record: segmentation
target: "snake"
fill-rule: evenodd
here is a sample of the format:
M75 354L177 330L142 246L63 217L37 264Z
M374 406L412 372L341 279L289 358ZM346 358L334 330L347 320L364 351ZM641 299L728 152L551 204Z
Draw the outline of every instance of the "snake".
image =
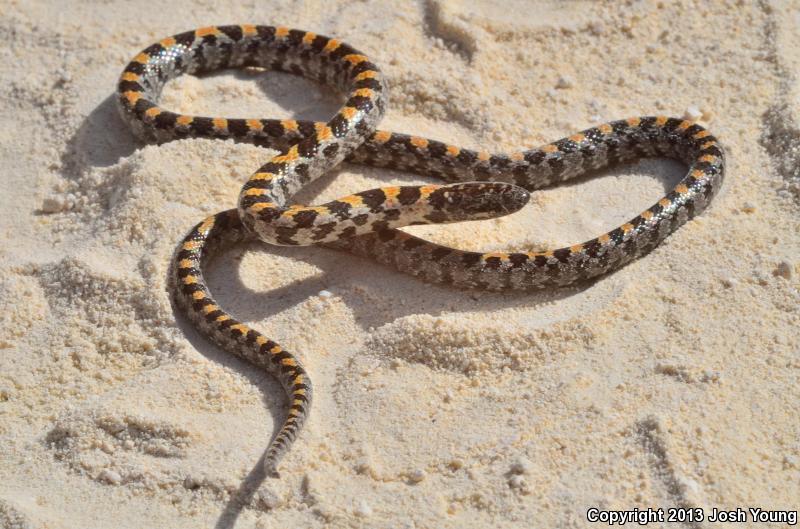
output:
M223 349L263 369L278 379L288 398L287 417L272 437L263 457L263 469L272 476L308 418L312 397L311 377L296 356L222 308L213 298L202 271L210 259L232 244L257 239L281 246L322 245L367 257L426 281L485 291L526 290L573 285L606 274L651 251L672 232L705 209L723 182L725 160L722 146L706 128L691 120L656 115L611 121L536 148L505 154L476 151L428 138L381 130L377 126L388 105L388 82L378 67L365 55L338 39L281 26L243 24L205 27L167 37L141 51L126 65L117 84L117 98L121 118L141 141L158 144L182 138L217 138L246 142L278 151L243 184L236 207L207 217L191 229L174 252L168 274L168 286L174 305L202 335ZM689 166L685 177L653 205L613 230L585 242L550 250L522 252L472 252L435 244L397 229L414 224L434 224L500 217L519 210L529 201L530 193L604 168L646 157L669 157ZM190 116L173 112L157 104L165 83L183 74L198 75L223 69L259 68L296 74L342 94L344 103L326 123L289 119L256 119ZM355 193L320 205L296 204L293 198L302 188L343 162L390 168L441 179L443 184L383 187Z

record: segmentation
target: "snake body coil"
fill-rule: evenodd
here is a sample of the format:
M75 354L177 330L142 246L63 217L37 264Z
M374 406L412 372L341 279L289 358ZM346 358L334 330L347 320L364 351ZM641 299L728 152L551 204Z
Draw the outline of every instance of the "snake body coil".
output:
M214 301L202 275L203 263L223 246L253 237L279 245L323 244L367 256L428 281L489 290L521 290L567 285L608 273L646 253L686 221L703 211L723 181L724 154L716 139L705 128L688 121L660 116L631 118L600 125L535 149L506 155L472 151L429 139L375 129L386 107L387 85L378 68L363 54L335 39L283 27L236 25L203 28L168 37L142 51L125 68L118 85L120 115L144 141L160 142L189 137L231 138L281 150L251 176L240 192L238 208L210 216L192 229L176 251L169 276L174 301L205 336L228 351L266 369L280 380L290 399L288 417L268 448L264 466L272 472L307 418L312 392L310 379L298 359L255 330L233 318ZM495 217L516 211L526 204L531 191L618 163L654 156L672 157L689 165L688 175L657 203L614 230L580 244L548 251L519 253L461 251L431 243L395 229L412 224L453 222ZM197 74L221 69L254 66L298 74L348 94L345 104L327 123L289 120L213 118L179 115L156 104L165 82L184 73ZM296 205L290 200L300 189L344 160L431 175L456 184L388 187L361 192L317 206Z

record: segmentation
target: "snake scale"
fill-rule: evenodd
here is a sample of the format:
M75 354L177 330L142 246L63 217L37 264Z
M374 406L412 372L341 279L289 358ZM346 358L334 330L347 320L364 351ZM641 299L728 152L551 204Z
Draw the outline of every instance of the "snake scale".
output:
M228 313L213 300L202 274L203 264L224 246L255 237L277 245L323 244L369 257L427 281L488 290L522 290L569 285L615 270L649 251L689 219L703 211L723 181L724 155L720 144L704 127L686 120L657 116L632 118L600 125L538 148L510 154L476 152L434 140L375 129L387 106L387 83L378 68L365 55L339 40L295 29L255 25L211 26L174 35L144 49L125 67L118 84L119 113L141 140L158 143L181 138L230 138L280 150L251 176L241 190L237 207L205 218L188 233L174 254L169 281L173 300L202 334L226 350L263 368L279 379L289 398L289 414L267 449L263 465L271 474L307 419L312 395L311 381L297 357ZM524 207L531 191L619 163L652 156L672 157L689 165L688 174L658 202L619 227L584 243L547 251L519 253L461 251L429 242L395 229L406 225L482 219L505 215ZM156 104L164 83L184 73L195 74L245 66L295 73L346 94L345 103L327 123L290 120L209 118L176 114ZM435 176L450 184L388 187L360 192L320 205L296 205L291 199L299 190L344 160Z

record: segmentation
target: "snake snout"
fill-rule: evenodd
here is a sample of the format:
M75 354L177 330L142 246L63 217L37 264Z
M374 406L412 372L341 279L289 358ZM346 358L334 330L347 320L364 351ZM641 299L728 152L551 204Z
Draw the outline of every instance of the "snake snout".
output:
M520 210L530 201L530 193L525 189L519 186L512 184L505 184L506 188L502 191L501 190L502 198L501 207L505 208L506 213L510 214Z

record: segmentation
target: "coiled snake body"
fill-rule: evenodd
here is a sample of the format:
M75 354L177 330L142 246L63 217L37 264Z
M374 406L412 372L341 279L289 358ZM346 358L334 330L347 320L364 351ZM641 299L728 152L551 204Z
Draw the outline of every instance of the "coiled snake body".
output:
M665 237L705 208L723 180L724 154L716 139L704 128L689 121L660 116L632 118L600 125L538 148L506 155L472 151L426 138L375 130L386 106L387 86L378 68L366 56L336 39L283 27L236 25L207 27L169 37L145 49L127 65L117 86L120 113L138 137L153 143L188 137L231 138L279 149L280 153L254 172L240 192L238 207L206 218L190 231L175 252L170 274L170 286L175 303L204 335L226 350L261 366L279 379L290 398L288 416L268 448L264 461L270 473L294 440L308 414L312 392L310 378L297 358L251 327L236 320L213 300L202 274L203 263L223 246L254 236L278 245L322 244L355 252L429 281L467 288L520 290L567 285L607 273L650 251ZM395 229L401 226L491 218L519 210L528 201L528 192L621 162L654 155L675 158L689 165L688 174L664 198L626 223L585 243L548 251L520 253L477 253L440 246ZM345 104L327 123L288 120L215 118L180 115L159 107L156 102L165 82L184 73L194 74L249 65L298 74L348 94ZM411 171L458 184L388 187L361 192L317 206L296 205L290 200L301 188L344 160Z

